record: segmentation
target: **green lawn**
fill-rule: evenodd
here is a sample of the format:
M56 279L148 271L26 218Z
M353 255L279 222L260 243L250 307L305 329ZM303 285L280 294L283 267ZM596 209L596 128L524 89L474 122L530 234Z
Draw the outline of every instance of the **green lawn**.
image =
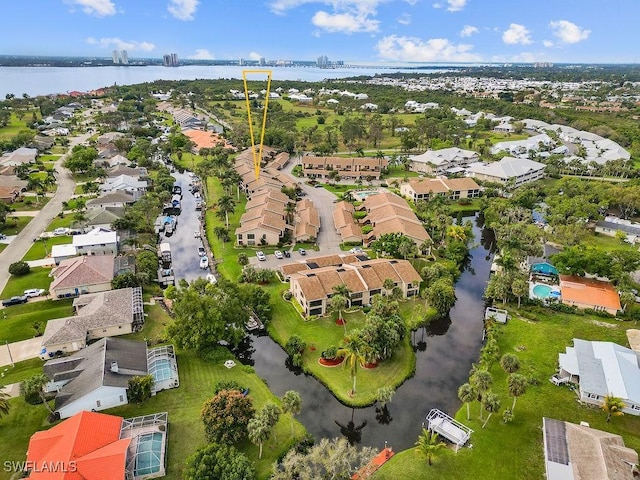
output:
M491 418L484 430L479 419L479 402L471 404L471 418L468 422L464 405L456 414L456 419L474 430L471 439L473 449L463 448L457 455L448 450L430 468L414 449L403 452L383 467L373 478L377 480L404 478L445 480L449 479L476 478L480 472L487 478L497 480L517 478L523 480L544 478L544 461L541 429L543 416L577 423L585 421L595 428L623 435L627 447L640 450L640 418L630 415L615 418L608 424L601 409L578 404L576 395L568 386L556 387L548 380L557 368L558 354L571 345L573 338L611 341L627 346L625 329L637 327L632 323L587 316L560 314L549 311L544 314L527 314L540 320L526 320L513 311L513 317L501 330L497 338L502 354L509 352L518 356L522 365L521 373L535 381L517 401L513 423L504 424L501 418L503 409L511 407L512 399L506 389L506 375L496 363L491 370L494 380L493 391L501 397L502 410ZM508 461L504 460L508 451Z
M34 211L42 209L49 201L51 197L39 197L37 201L34 197L30 196L28 197L23 197L22 201L12 203L10 207L16 211Z
M38 323L41 327L40 332L44 331L45 324L48 320L70 316L73 314L72 299L66 299L64 300L48 300L13 306L1 310L0 316L2 319L0 322L0 343L7 341L10 343L28 339L34 337L35 333L34 324Z
M7 235L16 235L23 230L26 225L32 220L32 217L19 217L7 216L5 224L0 224L0 233Z
M4 127L0 128L0 140L9 140L23 130L29 130L26 124L27 121L31 122L31 113L26 113L21 120L15 113L12 113L8 124Z
M161 343L165 340L165 326L170 323L171 319L160 305L156 304L157 305L145 305L145 312L146 316L143 330L129 335L126 337L134 340L145 341L151 345Z
M26 458L26 452L31 435L37 431L45 429L50 426L47 420L48 412L44 405L37 405L33 406L28 404L21 398L9 399L10 407L9 415L0 418L0 429L3 441L0 441L0 457L3 461L14 462L24 461ZM8 480L11 478L20 478L0 468L0 480Z
M61 156L62 155L55 155L49 154L47 155L40 155L38 158L39 161L44 163L45 162L54 162L58 160Z
M13 368L11 365L0 367L0 384L7 385L20 382L37 374L42 374L43 361L39 358L31 359L16 363ZM0 349L5 348L7 346L0 345Z
M449 210L452 215L455 215L461 212L464 214L476 212L480 210L480 199L476 198L471 200L469 204L461 204L457 202L453 201L449 204Z
M22 276L11 275L4 289L0 295L1 298L7 298L18 295L22 295L25 290L33 288L40 288L48 290L52 279L49 275L51 271L51 268L41 267L32 267L30 273Z
M45 258L51 254L51 247L55 245L68 244L72 244L72 237L68 235L61 235L38 240L34 242L32 246L22 259L26 261L36 260Z

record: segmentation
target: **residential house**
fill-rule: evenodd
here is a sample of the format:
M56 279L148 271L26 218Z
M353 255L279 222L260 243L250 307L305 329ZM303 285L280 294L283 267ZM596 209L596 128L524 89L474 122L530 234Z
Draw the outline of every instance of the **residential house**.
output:
M555 146L554 140L545 133L544 133L521 140L499 142L492 146L490 150L492 154L496 154L500 152L506 152L511 155L521 156L522 155L527 156L531 150L537 152Z
M405 260L374 259L354 263L307 269L290 274L290 289L296 299L299 303L305 315L324 315L330 307L330 299L334 292L333 288L344 284L349 291L350 305L369 305L373 296L384 292L383 285L386 279L391 279L401 290L404 298L417 295L420 287L421 277L409 262Z
M38 149L22 147L15 150L0 157L0 166L17 166L27 164L35 163L38 156Z
M48 150L52 148L55 142L55 138L42 135L36 135L29 146L30 147L35 148L40 152Z
M147 181L140 180L127 175L119 175L118 177L108 178L106 180L100 187L101 192L107 193L117 191L122 191L133 194L135 200L136 200L146 193L148 184Z
M57 352L71 353L86 347L89 342L97 339L128 334L143 328L144 318L141 287L106 291L90 294L81 295L73 301L75 315L70 317L55 319L48 321L42 339L40 357L45 360L51 357Z
M621 399L624 403L623 413L640 416L640 353L612 342L590 341L579 339L573 339L573 347L566 347L565 353L559 353L559 372L557 376L577 383L579 387L578 396L580 401L599 406L603 404L606 396L613 396Z
M118 132L107 132L97 137L96 144L99 150L109 145L113 145L115 141L124 137L125 137L125 134Z
M59 298L72 297L88 293L94 293L111 290L111 282L114 276L114 255L99 255L97 256L84 256L76 257L61 261L59 265L53 269L50 275L54 278L49 288L50 293L53 298Z
M400 190L402 196L409 198L415 202L419 200L427 200L435 195L440 195L453 200L457 200L463 198L476 198L480 196L481 190L479 185L471 178L458 178L448 179L445 177L438 177L436 178L424 178L412 179L401 185Z
M120 164L112 167L108 169L106 173L108 178L112 178L117 177L121 175L126 175L140 180L144 178L148 178L148 171L146 167L130 167L126 165Z
M87 201L86 204L87 208L100 207L124 207L128 205L132 205L137 200L132 193L124 191L114 191L102 195L96 198Z
M332 266L340 267L345 264L351 264L370 259L366 254L341 253L343 254L335 254L319 256L303 259L289 263L280 264L279 269L282 274L285 281L289 281L292 274L305 271Z
M560 283L561 299L563 304L577 307L583 309L587 308L599 311L604 311L614 315L622 309L618 292L609 282L568 275L559 275Z
M0 177L0 200L4 201L8 203L12 203L18 199L23 192L27 190L28 182L27 180L23 180L12 174L2 174ZM6 167L9 169L13 170L13 167Z
M336 232L340 234L343 243L361 243L363 237L361 227L356 222L354 218L355 208L350 202L344 201L339 201L334 206L333 216Z
M634 244L640 241L640 224L634 223L633 222L615 217L608 216L602 221L597 221L595 228L595 232L611 237L615 237L618 232L622 232L626 242Z
M264 188L253 195L246 205L245 211L240 220L240 226L236 231L236 240L238 245L276 245L294 228L287 221L286 205L291 202L288 196L273 188Z
M498 161L486 164L482 163L477 163L470 165L468 169L469 175L480 180L499 183L516 187L543 178L546 166L542 163L522 158L505 157Z
M638 476L638 454L635 450L625 446L623 438L619 435L592 428L587 423L576 424L559 420L543 417L543 439L546 475L546 480L635 480Z
M114 255L118 253L119 239L116 231L101 227L97 227L85 234L77 235L73 235L72 244L75 248L78 255L99 255L112 254Z
M437 150L428 150L422 154L410 157L410 171L422 172L431 175L442 175L452 170L456 172L472 163L479 161L479 154L474 151L461 149L457 147L453 147Z
M385 234L400 232L412 239L419 248L426 241L431 240L421 221L417 217L415 213L408 204L406 200L399 196L388 192L384 192L368 196L360 207L366 211L367 215L361 222L362 225L370 225L373 229L367 234L363 236L364 244L368 245Z
M117 220L124 218L125 211L124 207L92 207L87 209L84 215L84 219L81 223L84 228L95 229L111 229L111 225Z
M312 178L328 179L331 172L336 171L339 175L341 179L360 179L365 180L369 177L376 179L380 178L382 171L388 167L388 160L384 158L358 157L349 158L333 157L319 157L307 155L301 158L304 176Z
M226 148L233 149L234 147L225 139L220 135L214 132L193 129L189 129L181 132L188 137L193 144L192 152L197 155L202 148L212 148L218 146L222 146Z
M93 480L109 478L114 479L136 479L161 477L165 475L165 468L167 441L167 413L162 413L127 419L95 412L84 410L48 429L34 433L30 438L25 465L29 478L33 480L68 480L72 479ZM148 450L149 437L157 444L157 449Z
M308 199L304 199L297 202L294 218L294 238L296 242L312 242L317 239L320 228L320 218L318 209L314 205L312 201Z

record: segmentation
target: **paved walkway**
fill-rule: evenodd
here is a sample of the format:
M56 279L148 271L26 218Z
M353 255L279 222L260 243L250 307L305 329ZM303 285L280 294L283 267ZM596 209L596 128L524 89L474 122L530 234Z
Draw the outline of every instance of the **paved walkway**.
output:
M14 384L9 384L0 389L0 392L7 394L9 398L15 398L20 396L20 383L12 383ZM0 378L0 386L2 383L2 378Z
M33 338L8 344L0 345L0 367L11 365L13 359L13 363L17 363L26 360L39 357L41 348L42 337L35 337Z

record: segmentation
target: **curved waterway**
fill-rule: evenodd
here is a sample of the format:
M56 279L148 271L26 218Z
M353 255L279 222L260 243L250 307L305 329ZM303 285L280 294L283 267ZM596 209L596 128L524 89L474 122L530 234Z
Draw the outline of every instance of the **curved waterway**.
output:
M430 409L438 408L452 415L461 406L457 396L458 387L466 381L472 364L477 360L482 341L484 304L483 295L489 275L492 255L493 236L490 231L482 228L482 220L477 217L466 217L474 222L474 242L468 262L456 285L457 301L447 320L434 323L411 334L411 340L416 352L416 374L400 386L385 411L374 406L354 409L342 404L321 384L311 376L291 370L287 365L287 356L280 346L266 336L249 336L250 344L241 357L243 362L253 364L258 375L265 379L273 392L280 397L288 390L298 390L303 400L302 411L298 418L316 438L343 436L358 444L381 448L387 443L397 451L411 447L420 433L422 423Z

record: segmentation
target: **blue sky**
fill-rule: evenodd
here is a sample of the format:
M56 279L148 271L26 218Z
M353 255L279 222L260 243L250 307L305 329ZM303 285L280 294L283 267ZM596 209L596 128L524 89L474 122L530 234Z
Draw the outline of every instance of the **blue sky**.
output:
M640 13L640 0L375 0L7 0L3 0L3 34L0 40L0 54L93 56L109 57L113 49L127 49L130 58L155 57L174 52L181 58L222 59L314 60L320 55L347 62L530 62L534 61L573 62L640 63L638 18Z

